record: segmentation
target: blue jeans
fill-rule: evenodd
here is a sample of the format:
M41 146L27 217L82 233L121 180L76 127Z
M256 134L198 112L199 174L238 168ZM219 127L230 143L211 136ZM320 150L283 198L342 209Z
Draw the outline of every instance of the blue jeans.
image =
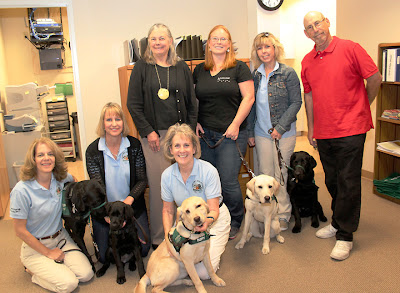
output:
M99 252L99 261L104 264L106 257L106 253L109 246L108 244L109 232L109 225L99 222L92 218L93 226L93 232L94 240L98 246ZM150 233L148 221L147 213L148 212L144 211L137 220L136 226L138 235L141 240L145 241L145 237L144 237L143 233L139 227L138 222L149 238L146 244L141 243L141 252L143 257L147 256L150 249L151 240L150 239Z
M331 208L333 212L332 219L332 226L337 229L336 240L353 241L353 234L357 229L359 224L361 204L361 174L364 146L366 133L358 135L331 139L317 139L318 150L325 174L325 183L332 198Z
M231 219L231 225L240 229L244 214L244 210L243 199L238 177L242 162L236 146L236 142L226 137L219 146L213 149L209 148L202 138L200 141L202 154L200 158L211 163L218 170L221 182L223 201L230 211ZM222 133L203 128L204 132L204 136L210 145L215 145L218 140L222 138ZM247 147L247 130L241 130L237 139L239 147L244 157Z

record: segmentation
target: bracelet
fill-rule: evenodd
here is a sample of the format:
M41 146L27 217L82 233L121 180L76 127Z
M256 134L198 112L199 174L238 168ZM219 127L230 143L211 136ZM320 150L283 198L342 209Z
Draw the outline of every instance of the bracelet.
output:
M215 222L215 218L211 216L207 216L207 218L209 218L213 220L212 223L212 224Z

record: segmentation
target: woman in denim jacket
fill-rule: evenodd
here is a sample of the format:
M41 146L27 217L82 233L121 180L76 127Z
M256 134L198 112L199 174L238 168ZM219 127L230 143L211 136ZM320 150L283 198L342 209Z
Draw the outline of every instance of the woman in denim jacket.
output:
M259 167L259 173L275 177L282 185L281 174L285 182L285 187L280 188L277 197L279 204L278 214L282 230L286 230L291 216L291 205L289 196L286 190L287 172L287 168L283 167L279 168L279 161L275 141L278 140L282 158L288 166L290 162L290 158L294 151L296 139L296 115L302 104L300 84L298 77L294 69L285 65L280 63L284 55L284 50L282 45L276 37L270 33L260 33L255 37L252 48L252 61L256 69L253 74L256 95L255 96L256 100L248 117L248 142L250 146L255 146L257 154Z

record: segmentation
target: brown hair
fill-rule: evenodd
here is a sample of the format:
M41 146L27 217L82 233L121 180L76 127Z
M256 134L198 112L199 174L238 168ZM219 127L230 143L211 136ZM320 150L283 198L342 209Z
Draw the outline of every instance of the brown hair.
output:
M237 62L235 56L236 55L232 40L231 35L227 28L225 26L221 25L216 25L210 32L208 36L205 52L205 63L204 67L206 70L210 70L215 66L214 61L212 57L212 54L210 50L211 35L214 31L218 29L222 29L227 33L230 46L229 50L226 54L224 65L222 69L226 69L231 68L235 66Z
M179 134L183 135L191 140L195 151L194 157L198 159L201 157L201 151L200 142L198 136L197 136L189 125L183 123L183 124L176 123L175 125L170 126L167 132L163 142L163 149L164 155L167 159L174 160L174 156L171 153L170 149L172 145L172 141L175 136Z
M155 60L149 45L150 41L149 38L152 32L156 29L162 29L166 30L168 36L172 42L169 48L167 59L167 63L173 66L175 66L178 60L178 57L175 50L174 41L170 29L165 25L161 23L156 23L149 29L148 36L148 41L146 50L143 57L146 63L152 64L156 64L156 60Z
M96 134L100 137L104 137L105 135L104 118L107 111L107 110L111 112L112 113L114 113L122 119L123 123L123 125L122 136L126 137L129 133L129 128L127 123L126 118L120 105L116 103L110 102L109 102L102 108L98 124L96 130Z
M65 158L63 153L56 143L49 138L45 137L40 137L42 138L35 139L30 146L26 154L24 164L21 168L20 173L20 180L25 181L30 180L36 178L37 174L37 165L35 160L36 152L36 148L38 144L44 144L48 146L53 153L55 157L55 165L53 170L53 174L57 181L61 181L67 177L67 165L65 161Z
M272 34L267 32L263 32L263 33L258 34L255 38L253 42L251 55L251 59L253 63L255 69L257 69L262 63L262 62L259 58L257 52L257 48L261 45L267 44L271 44L274 48L275 52L275 57L277 61L282 63L284 58L284 50L283 46L277 38Z

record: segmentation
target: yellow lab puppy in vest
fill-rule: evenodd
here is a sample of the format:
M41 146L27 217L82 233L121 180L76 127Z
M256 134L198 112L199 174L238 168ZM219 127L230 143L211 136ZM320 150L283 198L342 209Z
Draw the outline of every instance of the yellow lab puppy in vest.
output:
M234 248L239 249L244 247L245 243L249 241L252 236L261 238L264 237L262 252L264 254L268 254L270 250L269 246L271 238L275 237L279 243L284 243L284 239L280 234L281 231L278 216L277 218L278 204L275 194L278 190L280 186L276 179L267 175L259 175L250 180L246 185L247 188L246 193L245 206L246 210L244 226L241 238Z
M210 245L209 240L210 235L206 232L202 232L198 234L194 232L194 228L203 224L209 211L208 206L202 198L193 196L184 200L181 206L177 210L177 222L176 227L171 228L168 239L165 239L152 254L147 265L147 272L140 280L135 289L134 293L145 293L147 285L151 284L153 287L152 292L163 292L164 288L170 285L195 285L197 292L207 293L195 269L195 264L203 261L209 275L216 286L225 286L225 282L217 276L212 267L210 260L209 249ZM192 280L184 279L188 274Z

